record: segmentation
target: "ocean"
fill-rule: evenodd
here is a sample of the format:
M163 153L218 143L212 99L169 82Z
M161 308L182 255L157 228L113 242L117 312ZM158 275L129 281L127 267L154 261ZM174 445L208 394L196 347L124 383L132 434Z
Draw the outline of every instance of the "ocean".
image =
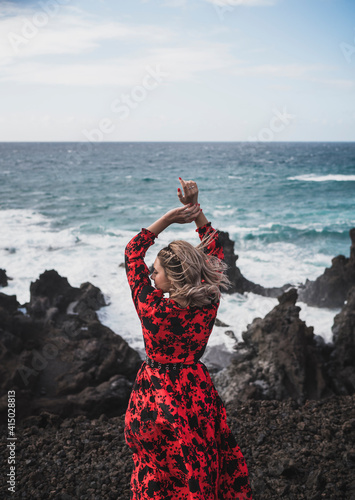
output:
M229 232L239 258L237 263L245 277L264 286L280 286L287 283L296 285L319 276L337 254L349 255L349 230L355 226L355 143L278 143L274 142L240 143L203 142L169 143L133 143L0 143L0 265L13 280L1 291L10 295L16 294L21 305L29 300L29 287L45 270L56 269L74 287L88 281L101 288L109 305L99 311L100 320L142 354L143 344L139 321L133 306L123 267L125 245L133 235L179 203L177 196L178 177L196 180L200 191L199 201L207 217L217 229ZM238 338L255 317L264 317L277 303L277 299L266 298L250 293L223 296L218 316L229 327L215 327L208 345L231 351L235 342L224 332L231 329ZM313 308L299 302L301 318L329 343L332 337L331 328L336 310ZM161 234L147 254L147 264L151 264L160 248L176 237L198 244L195 225L173 225Z

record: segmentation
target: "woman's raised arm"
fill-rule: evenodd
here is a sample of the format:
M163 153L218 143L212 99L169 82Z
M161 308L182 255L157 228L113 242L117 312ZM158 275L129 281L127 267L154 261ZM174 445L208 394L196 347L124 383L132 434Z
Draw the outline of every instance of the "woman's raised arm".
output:
M183 192L179 187L177 193L180 201L184 206L190 203L194 204L198 202L198 195L199 191L196 182L191 180L186 181L179 177L179 179ZM201 209L198 217L195 219L196 227L199 228L206 225L208 221Z

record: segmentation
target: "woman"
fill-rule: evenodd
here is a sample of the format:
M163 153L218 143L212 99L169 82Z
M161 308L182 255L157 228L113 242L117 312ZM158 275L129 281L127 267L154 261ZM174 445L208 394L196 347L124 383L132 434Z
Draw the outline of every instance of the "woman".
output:
M169 211L146 229L142 229L127 245L125 255L127 276L136 310L141 321L147 357L137 375L130 399L125 421L125 431L126 441L133 451L134 467L131 480L131 499L184 500L222 500L251 499L251 492L245 460L227 424L225 409L206 368L199 360L203 354L217 314L220 296L220 287L226 287L228 281L224 273L223 252L217 233L210 225L198 204L198 187L192 180L186 182L179 178L183 192L178 188L178 197L184 206ZM151 285L148 269L144 261L145 253L161 232L173 223L186 224L194 221L202 243L196 248L184 241L175 241L160 251L155 261L152 276L156 288ZM164 298L164 293L169 293L169 298Z

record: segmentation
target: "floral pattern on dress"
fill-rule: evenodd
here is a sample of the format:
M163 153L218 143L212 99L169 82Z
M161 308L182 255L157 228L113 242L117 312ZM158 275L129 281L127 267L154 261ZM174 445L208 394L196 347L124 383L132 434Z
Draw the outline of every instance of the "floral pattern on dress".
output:
M215 301L206 306L181 308L175 301L164 297L163 291L153 288L149 277L150 273L144 259L147 250L155 241L156 235L144 228L127 245L125 253L126 270L134 304L141 322L147 356L155 362L154 367L144 362L139 370L131 395L125 419L125 440L132 450L134 467L131 479L131 500L151 499L162 500L221 500L252 499L246 462L227 424L225 407L216 390L206 367L199 360L204 352L216 318L219 302ZM197 230L201 240L206 236L212 236L206 249L206 257L213 254L223 260L223 251L217 232L209 223ZM170 369L159 368L159 363L169 363Z

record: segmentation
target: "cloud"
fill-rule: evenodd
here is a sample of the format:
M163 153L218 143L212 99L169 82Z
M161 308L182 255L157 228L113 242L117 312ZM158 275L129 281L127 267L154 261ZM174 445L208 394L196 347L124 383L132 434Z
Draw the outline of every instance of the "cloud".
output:
M291 78L299 78L306 77L310 72L326 70L333 69L332 67L321 65L305 65L294 63L293 64L277 65L267 64L252 66L239 67L234 70L233 73L240 76L272 77Z
M355 86L355 82L351 80L326 78L316 77L312 75L316 72L329 71L333 71L337 69L332 66L328 66L319 64L315 65L305 65L294 63L293 64L277 65L268 64L253 66L239 66L233 70L233 74L244 77L277 78L286 78L294 80L300 79L308 82L318 83L327 87L343 90L353 89ZM269 87L277 89L278 85L276 85ZM280 88L282 88L284 84L279 83Z
M328 87L329 87L340 90L350 90L355 89L355 81L353 80L337 79L315 78L309 78L310 81L324 85Z
M169 7L185 7L187 4L187 0L164 0L164 1L163 5Z
M205 42L202 44L197 44L188 46L165 48L158 48L151 51L151 56L153 60L159 61L169 69L174 79L187 79L192 77L196 73L215 70L226 70L231 71L238 62L231 54L229 45L221 43L211 43Z
M277 4L279 0L201 0L219 7L230 7L230 8L238 6L272 6ZM162 0L162 5L168 7L186 7L188 4L188 0ZM147 3L151 0L140 0L144 3Z
M36 25L36 20L46 18L36 17L37 13L27 9L15 9L10 5L7 10L8 15L0 18L0 39L8 41L0 46L0 81L33 84L88 86L97 85L136 85L146 72L146 66L155 68L158 64L168 73L171 80L186 80L193 79L194 75L203 71L216 70L235 66L236 62L230 54L230 46L226 44L194 41L191 45L170 46L180 42L176 35L168 29L157 26L116 22L98 21L76 8L64 8L58 12L41 27ZM107 41L121 41L125 56L112 57L112 53L117 54L120 47L115 46L110 55L98 56L97 50ZM68 58L42 58L49 55L56 56L73 56L73 61ZM76 57L83 54L90 54L90 58ZM130 55L127 54L127 41L129 41ZM134 52L136 46L140 52Z
M139 84L142 79L147 72L147 67L154 68L159 67L164 73L169 74L165 81L188 80L194 79L195 75L204 71L231 69L237 62L229 55L228 46L221 44L205 44L201 46L188 46L171 48L165 47L148 50L144 56L113 58L88 63L70 64L46 64L38 62L24 62L3 67L0 77L0 81L27 84L70 85L78 86L107 85L130 86Z
M273 6L277 4L278 0L204 0L206 1L217 6L223 7L248 6L252 7L253 6Z
M232 54L231 45L226 43L203 41L175 46L178 40L176 34L165 27L109 21L100 21L74 6L63 6L40 27L36 25L34 16L41 12L22 7L18 8L6 1L0 15L0 39L7 42L0 45L0 81L24 84L32 84L86 86L98 85L113 86L128 86L137 85L146 73L146 67L154 68L158 66L170 76L165 81L192 80L198 78L200 73L207 71L226 71L230 76L244 77L301 79L344 90L353 89L354 83L348 80L320 78L317 74L325 70L335 71L333 67L321 65L299 64L265 64L248 66L245 61L237 60ZM113 57L98 55L96 51L107 41L120 41L125 52L123 56L116 57L119 47L115 46ZM268 5L275 4L275 0L228 0L228 5ZM56 56L66 55L72 56L73 60L52 57L49 63L42 58L49 55ZM15 51L11 37L17 34L22 40ZM140 52L127 54L126 45L127 40L132 51L136 42ZM90 58L79 58L74 56L90 53ZM217 0L204 0L217 5ZM218 0L220 4L225 0Z
M6 64L16 58L32 57L51 54L55 55L64 54L78 54L91 51L100 46L101 42L106 40L137 41L146 43L165 42L170 39L171 35L170 31L159 26L126 24L118 22L98 22L92 19L77 8L61 7L56 14L51 16L42 10L32 11L25 9L14 8L10 6L5 9L8 15L0 17L0 38L3 42L0 46L0 59L6 59Z

